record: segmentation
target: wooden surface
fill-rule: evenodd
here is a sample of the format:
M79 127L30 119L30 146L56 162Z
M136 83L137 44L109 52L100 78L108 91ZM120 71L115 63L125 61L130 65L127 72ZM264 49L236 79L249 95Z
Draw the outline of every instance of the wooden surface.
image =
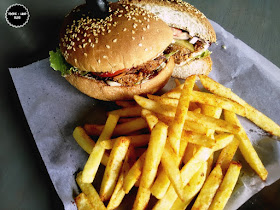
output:
M56 1L40 0L42 1L28 0L16 1L25 5L29 9L31 16L29 23L21 29L14 29L7 25L4 19L4 15L6 8L13 2L8 0L3 0L0 4L0 26L1 36L0 43L1 47L0 56L1 72L0 95L0 111L1 115L0 120L0 155L1 165L0 169L1 199L1 209L28 209L32 210L63 209L63 206L54 189L37 149L22 110L10 76L8 71L8 67L14 67L26 65L38 60L48 57L48 51L55 48L58 42L57 37L59 27L64 15L73 7L84 1L70 1L64 0ZM280 15L278 11L280 7L280 0L191 0L190 3L194 5L199 9L209 18L213 20L230 32L243 41L276 65L280 67L279 51L280 49ZM280 181L266 188L249 200L241 209L277 209L280 205Z

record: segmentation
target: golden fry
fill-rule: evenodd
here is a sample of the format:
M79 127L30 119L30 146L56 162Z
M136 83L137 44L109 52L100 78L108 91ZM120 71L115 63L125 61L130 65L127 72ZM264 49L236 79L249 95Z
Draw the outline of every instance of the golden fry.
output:
M239 176L241 168L242 167L241 164L236 162L232 162L229 167L227 172L215 196L209 208L209 210L223 210L235 186Z
M202 85L211 92L216 94L232 100L235 101L245 107L246 113L246 118L247 118L253 122L261 128L270 133L273 135L278 136L280 137L280 126L273 121L265 115L250 105L234 93L228 88L227 88L208 77L203 75L199 75Z
M207 210L209 207L215 195L217 190L222 182L223 176L222 170L220 165L218 163L207 178L205 183L202 188L198 196L195 201L194 205L192 206L192 210Z
M91 210L95 208L91 205L91 204L89 200L84 193L80 193L75 199L75 204L76 202L77 208L79 210Z
M150 111L146 109L142 109L142 113L141 113L143 118L145 118L149 127L150 131L151 131L158 122L158 118Z
M196 75L194 75L187 78L184 84L184 86L181 92L181 96L180 96L174 119L170 124L169 128L168 129L168 140L177 155L178 155L180 146L180 141L182 133L186 118L187 118L188 109L190 101L190 96L193 89L194 84L196 80Z
M111 196L114 190L115 186L116 185L119 173L122 166L122 162L124 159L128 149L130 143L129 139L125 137L121 137L116 140L113 147L109 157L109 160L105 170L100 190L100 196L102 201L108 200Z
M185 201L180 200L182 199L177 198L173 205L172 204L171 210L186 209L192 200L200 190L202 187L204 183L206 178L207 164L205 161L200 168L194 175L190 181L188 185L185 186L184 191L184 192L186 196Z
M240 126L241 130L236 136L239 141L239 148L244 158L252 168L260 177L262 180L266 180L268 173L258 155L253 146L244 129L240 123L237 117L234 113L225 111L224 114L226 120L236 124L239 126Z
M76 141L81 147L82 148L89 154L90 154L93 149L94 145L95 147L95 142L87 135L85 131L82 127L79 126L75 128L73 132L73 136ZM109 158L109 155L106 153L105 152L102 158L101 163L106 166Z
M82 172L79 172L76 178L76 181L83 193L86 195L90 202L93 207L93 209L98 210L106 210L106 208L100 198L97 192L93 186L92 184L88 183L84 183L82 180Z
M105 140L110 138L117 124L119 117L119 116L110 114L107 119L106 123L102 132L87 161L84 167L84 169L82 175L82 181L85 183L92 183L93 181L99 166L102 158L104 154L105 150L100 144L101 140Z

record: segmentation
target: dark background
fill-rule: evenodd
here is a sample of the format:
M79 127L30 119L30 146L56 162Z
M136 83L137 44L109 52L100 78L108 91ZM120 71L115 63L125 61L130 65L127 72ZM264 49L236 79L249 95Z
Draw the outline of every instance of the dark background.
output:
M84 1L78 0L20 0L16 1L10 0L1 0L0 5L0 64L1 66L0 101L0 187L1 209L63 209L63 206L51 182L46 169L38 151L24 115L8 70L9 67L20 67L47 57L49 51L56 48L58 41L58 33L61 22L65 14L77 5ZM279 49L280 51L280 1L275 0L191 0L188 2L193 4L205 14L208 18L213 20L257 51L280 68ZM280 181L264 189L259 193L250 199L241 209L279 209L280 201ZM29 9L30 17L28 24L19 29L12 28L5 22L5 11L12 3L20 3L25 5Z

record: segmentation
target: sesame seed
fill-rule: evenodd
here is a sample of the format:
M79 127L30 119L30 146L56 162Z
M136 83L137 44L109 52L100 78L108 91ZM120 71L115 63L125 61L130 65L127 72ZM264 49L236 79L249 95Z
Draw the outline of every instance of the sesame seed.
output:
M84 53L84 56L87 57L87 53Z
M128 29L124 28L123 31L126 31Z
M145 51L148 51L148 48L145 48Z
M80 45L77 46L81 49L83 47Z
M113 39L113 42L116 43L117 41L117 39Z
M142 47L142 43L137 44L141 47Z
M108 45L106 45L106 48L110 49L110 46Z

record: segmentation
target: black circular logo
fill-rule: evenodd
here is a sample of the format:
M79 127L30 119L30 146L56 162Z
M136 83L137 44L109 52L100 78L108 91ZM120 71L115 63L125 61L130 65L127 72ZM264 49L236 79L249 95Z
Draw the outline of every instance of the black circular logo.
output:
M15 28L19 28L24 26L28 21L30 16L28 9L23 5L21 4L14 4L10 6L9 6L6 11L5 16L7 23L11 26Z

